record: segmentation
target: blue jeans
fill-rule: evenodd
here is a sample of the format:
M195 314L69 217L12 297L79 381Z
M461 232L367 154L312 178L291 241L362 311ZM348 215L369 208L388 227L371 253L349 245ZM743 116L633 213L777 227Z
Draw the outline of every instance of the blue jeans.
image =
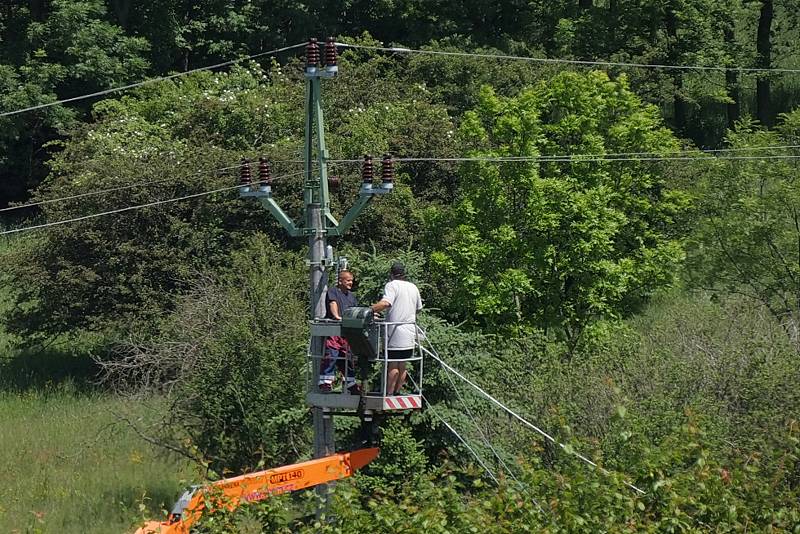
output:
M348 387L355 384L355 374L352 359L352 353L346 350L341 350L328 347L325 347L324 356L321 361L321 366L319 380L318 384L333 384L336 376L337 367L345 378L345 386Z

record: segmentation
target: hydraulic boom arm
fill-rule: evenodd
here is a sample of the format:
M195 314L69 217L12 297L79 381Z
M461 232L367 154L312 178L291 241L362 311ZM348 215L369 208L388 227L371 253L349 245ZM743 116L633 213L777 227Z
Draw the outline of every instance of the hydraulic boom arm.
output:
M342 453L273 469L221 480L204 487L197 487L184 493L174 507L166 522L151 521L136 531L136 534L188 534L191 526L198 520L206 509L206 503L213 503L211 510L225 508L233 510L243 503L263 500L273 495L307 488L350 476L356 471L376 458L379 452L379 448L366 448L346 453Z

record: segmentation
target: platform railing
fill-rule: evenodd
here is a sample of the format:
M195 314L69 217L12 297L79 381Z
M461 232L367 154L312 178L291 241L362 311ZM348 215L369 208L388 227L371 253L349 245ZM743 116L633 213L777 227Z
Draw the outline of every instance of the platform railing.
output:
M348 356L339 356L332 359L336 365L334 385L340 380L342 389L323 393L325 397L367 397L371 399L379 399L390 397L387 393L388 377L390 364L406 363L405 372L409 374L413 380L406 380L404 387L412 390L401 394L418 396L422 395L423 373L423 355L420 345L422 330L413 322L399 322L377 321L370 325L366 332L375 352L375 356L368 359L369 370L366 379L362 379L358 358L349 353ZM414 325L415 339L411 357L399 359L389 359L388 331L403 325ZM319 400L322 393L319 388L323 360L325 360L325 341L317 344L322 349L320 354L312 354L312 344L308 344L307 391ZM319 337L330 337L340 331L341 322L332 320L318 320L311 324L317 332L330 332L329 336L316 336ZM346 381L346 374L341 372L340 365L346 370L348 365L352 366L355 382L364 388L360 396L349 393ZM339 405L346 400L344 398L335 404Z

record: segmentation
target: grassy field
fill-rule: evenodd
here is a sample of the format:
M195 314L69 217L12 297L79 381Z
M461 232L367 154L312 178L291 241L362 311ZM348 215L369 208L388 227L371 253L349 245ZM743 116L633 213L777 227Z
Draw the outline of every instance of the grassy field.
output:
M102 395L81 393L67 383L52 388L0 393L0 533L107 533L131 531L142 517L156 518L177 499L181 486L181 478L191 478L191 473L187 466L160 455L127 428L116 423L112 410L120 408L121 400Z
M163 517L162 509L171 507L185 483L194 477L190 467L153 449L125 425L119 423L113 414L121 408L124 401L97 389L92 383L93 363L74 341L65 341L45 349L18 350L14 339L0 328L0 533L51 533L55 534L132 532L143 517L153 519ZM6 288L0 287L0 314L5 308Z

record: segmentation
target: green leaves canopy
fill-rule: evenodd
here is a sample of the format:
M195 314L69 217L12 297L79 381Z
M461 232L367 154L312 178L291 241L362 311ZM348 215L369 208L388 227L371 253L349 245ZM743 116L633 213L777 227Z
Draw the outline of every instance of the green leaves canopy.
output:
M457 315L496 328L542 327L553 330L574 341L585 325L595 317L622 315L656 289L670 283L683 254L678 237L669 226L686 208L686 195L668 189L655 164L636 160L598 161L589 156L575 158L570 161L554 161L553 157L562 154L666 153L679 147L676 140L662 124L654 107L645 105L628 89L625 79L613 81L600 71L584 75L568 72L528 89L515 98L499 98L490 88L482 91L479 107L465 115L460 134L473 157L519 157L532 159L502 163L487 161L469 162L462 170L463 195L456 207L444 216L432 216L430 223L449 227L432 259L442 278L453 285L449 308Z
M774 131L766 131L747 121L742 122L735 131L729 134L728 141L738 156L761 156L765 159L722 161L703 176L697 188L701 218L696 237L692 242L691 265L695 283L702 287L742 294L764 305L786 326L791 338L797 341L797 329L800 322L800 304L796 296L800 293L800 226L800 188L798 184L796 159L779 159L794 156L785 150L765 150L765 147L785 145L796 146L800 137L800 110L784 115Z

